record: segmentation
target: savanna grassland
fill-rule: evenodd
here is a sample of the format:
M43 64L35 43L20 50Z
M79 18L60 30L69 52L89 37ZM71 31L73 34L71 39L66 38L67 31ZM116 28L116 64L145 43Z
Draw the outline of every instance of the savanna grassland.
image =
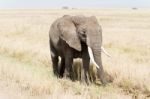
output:
M74 9L66 10L56 9L42 10L0 10L0 99L146 99L150 98L150 9L140 9L136 10L128 9ZM92 84L88 86L82 84L81 85L79 81L73 82L70 80L64 78L62 79L58 79L53 75L49 47L48 34L51 23L57 18L65 14L74 15L84 14L82 15L90 16L95 15L102 27L103 31L103 45L107 51L113 56L110 58L102 54L104 68L107 74L113 78L113 82L110 83L105 87Z

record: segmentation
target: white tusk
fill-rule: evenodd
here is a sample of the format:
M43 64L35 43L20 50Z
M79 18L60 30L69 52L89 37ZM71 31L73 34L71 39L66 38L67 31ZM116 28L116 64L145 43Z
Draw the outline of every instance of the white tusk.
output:
M109 57L111 57L111 55L105 50L103 46L101 46L101 48L102 52L108 56Z
M99 68L98 64L95 62L92 50L89 46L88 49L88 50L91 61L95 64L93 65L96 65L97 68Z

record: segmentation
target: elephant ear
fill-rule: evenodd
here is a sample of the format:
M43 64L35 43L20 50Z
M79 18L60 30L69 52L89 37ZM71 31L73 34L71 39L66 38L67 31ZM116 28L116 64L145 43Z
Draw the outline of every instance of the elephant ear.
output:
M79 51L81 51L81 45L80 40L76 31L76 27L75 26L69 18L67 18L62 20L58 23L58 27L60 34L60 38L64 40L64 42L65 40L67 44L71 47Z

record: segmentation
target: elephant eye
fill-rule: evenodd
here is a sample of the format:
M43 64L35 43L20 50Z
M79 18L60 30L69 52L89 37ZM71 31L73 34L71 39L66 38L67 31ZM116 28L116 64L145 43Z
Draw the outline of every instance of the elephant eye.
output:
M81 33L82 37L86 37L86 31L82 31Z
M81 33L83 35L87 34L86 33L86 30L84 28Z

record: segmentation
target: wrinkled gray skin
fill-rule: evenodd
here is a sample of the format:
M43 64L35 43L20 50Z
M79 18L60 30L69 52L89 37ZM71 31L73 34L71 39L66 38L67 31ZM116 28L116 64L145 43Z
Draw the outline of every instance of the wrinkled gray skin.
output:
M54 74L60 77L63 77L63 73L65 72L65 76L70 76L70 78L72 78L71 76L73 72L72 67L74 57L75 58L82 58L83 65L81 73L81 79L83 82L83 78L88 84L88 78L89 72L88 74L90 59L88 51L88 47L90 47L92 49L94 57L95 62L99 65L99 68L97 68L98 76L103 84L106 84L105 75L104 77L104 72L102 64L101 55L102 37L102 33L101 26L99 25L97 20L95 16L88 17L82 16L72 16L66 15L62 17L53 22L53 24L52 24L49 32L50 42L50 47L51 55L53 66L53 70ZM58 60L59 62L58 56L62 57L61 58L60 71L58 68Z

